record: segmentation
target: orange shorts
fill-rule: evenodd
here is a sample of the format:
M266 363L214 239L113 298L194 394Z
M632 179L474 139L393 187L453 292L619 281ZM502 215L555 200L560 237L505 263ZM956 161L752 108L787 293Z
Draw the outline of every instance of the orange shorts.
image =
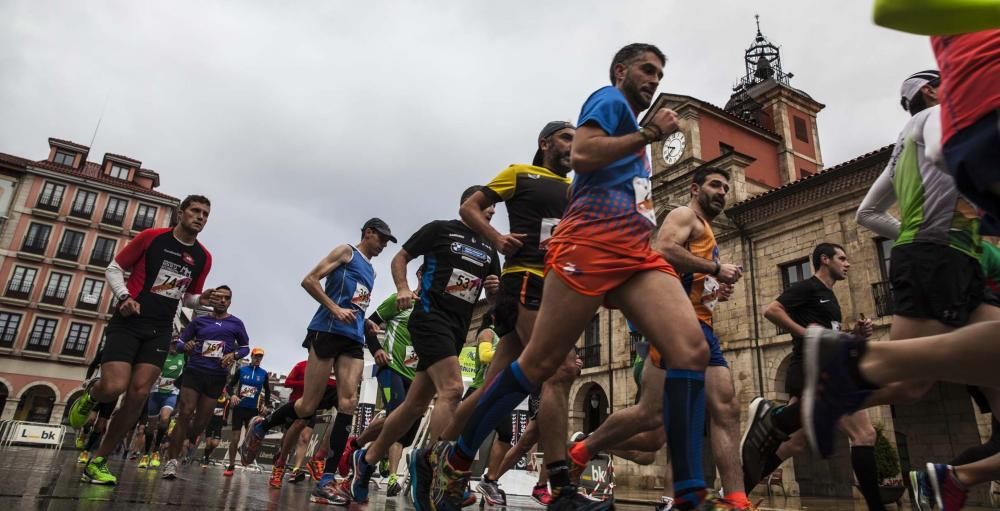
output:
M643 251L626 255L609 251L595 246L580 244L556 238L549 243L546 259L546 272L555 272L564 282L578 293L589 296L601 296L613 290L637 273L648 271L659 271L679 279L676 271L663 257L647 246Z

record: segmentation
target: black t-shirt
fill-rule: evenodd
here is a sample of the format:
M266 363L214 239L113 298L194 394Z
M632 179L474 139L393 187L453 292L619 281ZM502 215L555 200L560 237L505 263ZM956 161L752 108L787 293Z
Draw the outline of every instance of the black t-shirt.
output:
M459 330L468 329L474 306L481 293L483 281L488 275L500 275L499 255L485 239L458 220L440 220L428 223L411 236L402 246L412 257L423 256L422 270L421 293L409 320L411 324L425 320L438 321L447 320L449 325Z
M794 322L804 327L814 324L840 331L842 318L840 307L834 292L814 276L795 283L788 287L777 299ZM793 356L801 358L802 338L792 335Z
M504 169L481 191L494 202L505 202L508 211L510 232L525 235L521 249L505 260L505 271L518 271L533 270L540 275L544 266L545 248L568 203L568 190L572 180L566 176L562 176L542 167L519 164L515 164Z

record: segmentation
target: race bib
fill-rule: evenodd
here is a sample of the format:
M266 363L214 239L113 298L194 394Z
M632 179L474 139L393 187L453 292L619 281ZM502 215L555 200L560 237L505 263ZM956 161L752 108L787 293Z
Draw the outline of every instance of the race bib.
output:
M245 384L240 386L239 394L241 398L251 398L255 396L258 390L255 386Z
M161 390L166 391L173 390L175 380L172 378L166 378L161 376L158 380L157 387Z
M191 282L191 273L189 268L169 261L163 261L151 288L149 292L171 299L180 300Z
M351 300L352 305L357 308L364 311L368 308L370 302L371 294L369 289L361 283L357 283L354 294Z
M210 341L203 341L202 346L202 356L210 358L223 358L223 341L208 340Z
M482 284L482 280L468 272L454 268L445 289L446 293L470 303L474 304L479 297Z
M710 310L714 310L717 304L719 295L720 285L718 281L711 275L705 275L703 282L703 289L701 299L701 303Z
M412 346L407 346L405 349L405 357L403 363L404 367L414 369L418 366L419 359L414 350Z
M213 415L217 417L222 417L224 414L224 408L222 407L215 407L213 411Z
M633 178L633 186L635 195L636 207L636 211L645 217L655 225L656 221L653 200L651 190L651 182L649 178L637 176Z
M837 321L831 321L831 328L835 331L840 331L841 329L841 323Z
M539 238L539 249L543 250L547 249L548 242L552 236L556 227L559 223L561 219L559 218L542 218L541 222Z

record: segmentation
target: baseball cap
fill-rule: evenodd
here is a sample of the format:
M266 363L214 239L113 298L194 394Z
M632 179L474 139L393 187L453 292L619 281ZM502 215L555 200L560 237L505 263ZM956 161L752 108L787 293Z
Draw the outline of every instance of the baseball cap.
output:
M251 350L251 356L261 355L262 356L264 355L264 351L261 347L256 347Z
M901 97L901 103L904 109L909 110L909 104L925 85L931 84L936 86L940 81L940 73L936 70L925 70L913 74L903 81L900 91Z
M397 239L393 236L389 227L384 221L378 218L372 218L366 222L362 228L362 234L367 229L372 229L386 237L390 241L397 243Z
M540 141L549 137L557 131L568 128L571 129L575 129L575 127L572 123L564 121L551 121L545 125L539 134L538 141ZM532 164L536 166L541 166L544 161L541 149L539 148L535 153Z

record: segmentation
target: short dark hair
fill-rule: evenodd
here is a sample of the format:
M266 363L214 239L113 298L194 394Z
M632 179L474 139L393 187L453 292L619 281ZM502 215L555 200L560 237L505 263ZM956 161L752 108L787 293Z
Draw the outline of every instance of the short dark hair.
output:
M462 193L460 201L460 205L462 204L475 193L483 188L481 185L473 185L468 188Z
M731 178L729 171L714 167L700 167L693 173L693 182L698 185L703 185L707 179L708 176L712 174L717 174L723 176L728 182Z
M821 257L824 256L831 259L835 256L837 248L838 249L846 253L843 247L835 243L823 242L815 247L812 254L812 263L814 271L818 270L821 265Z
M195 202L204 204L211 207L211 201L206 197L202 195L188 195L181 203L179 207L180 211L186 210L191 204Z
M217 290L226 290L230 292L230 295L234 294L233 293L231 288L227 285L221 285L214 288Z
M620 49L613 58L609 72L610 80L612 85L616 84L614 67L618 64L623 64L627 66L634 60L646 52L650 52L657 56L664 66L666 63L666 58L662 51L652 44L642 43L632 43Z

